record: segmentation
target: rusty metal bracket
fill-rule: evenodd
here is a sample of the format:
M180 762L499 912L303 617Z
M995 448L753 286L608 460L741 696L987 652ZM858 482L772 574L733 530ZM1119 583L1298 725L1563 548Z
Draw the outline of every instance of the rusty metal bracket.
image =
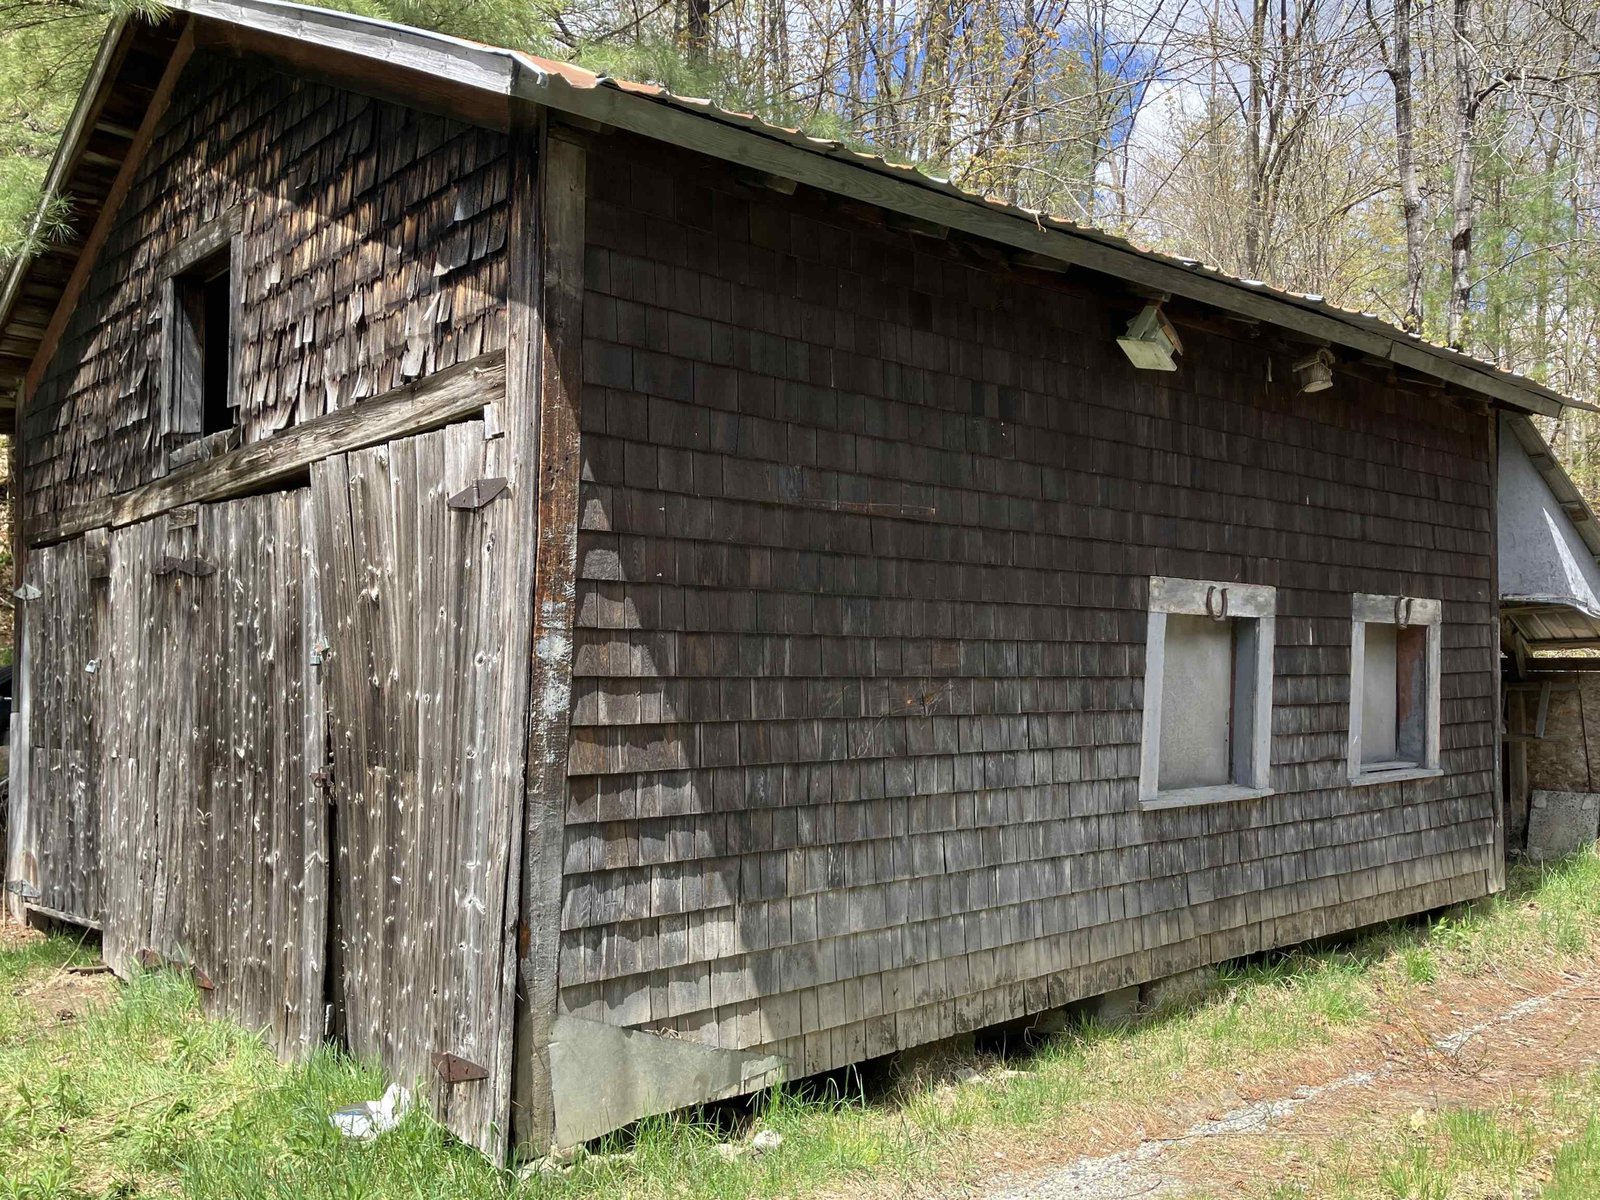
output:
M178 558L170 556L164 556L159 565L154 568L154 575L162 577L181 574L197 578L214 574L216 569L213 565L197 557L191 558Z
M506 492L508 488L508 479L501 477L490 477L475 481L465 489L449 498L447 504L450 509L461 510L474 510L482 508Z
M486 1068L449 1052L439 1052L432 1056L433 1067L443 1082L450 1085L466 1082L488 1079L488 1072Z
M333 772L328 769L317 769L310 772L310 779L313 786L321 790L328 791L332 790L334 783Z

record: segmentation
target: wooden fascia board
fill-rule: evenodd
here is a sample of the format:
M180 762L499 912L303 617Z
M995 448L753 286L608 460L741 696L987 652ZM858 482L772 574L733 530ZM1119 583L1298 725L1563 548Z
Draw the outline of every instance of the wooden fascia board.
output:
M696 114L653 99L608 87L576 88L561 77L524 65L515 82L515 95L549 107L715 157L752 170L790 178L825 191L845 194L904 216L955 229L1063 263L1103 273L1149 289L1173 294L1377 357L1542 415L1559 416L1563 404L1454 360L1443 353L1375 332L1241 285L1032 221L994 206L948 194L906 178L891 177L868 164L847 163L717 119L714 114Z
M244 0L173 0L171 6L199 17L300 41L450 80L459 86L509 95L518 59L509 51L439 34L333 11L289 4L257 5Z
M95 528L126 526L186 505L221 500L253 492L299 474L322 459L435 429L480 415L486 406L503 398L505 391L505 352L494 351L370 399L330 413L266 439L175 471L162 479L61 513L27 522L27 540L34 545L62 540Z

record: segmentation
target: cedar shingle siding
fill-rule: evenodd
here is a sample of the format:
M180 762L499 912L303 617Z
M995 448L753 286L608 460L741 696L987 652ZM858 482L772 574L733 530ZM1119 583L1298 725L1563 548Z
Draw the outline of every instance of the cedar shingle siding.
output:
M741 187L715 165L614 137L589 158L582 527L560 987L562 1010L612 1023L674 1029L725 1047L773 1047L810 1072L1216 959L1489 891L1495 865L1489 422L1434 396L1342 374L1334 391L1295 395L1288 358L1251 337L1187 330L1176 375L1134 372L1113 343L1137 301L1108 299L1095 280L1001 271L951 245L892 231L812 192L789 198ZM1157 575L1265 583L1279 588L1270 799L1141 814L1137 791L1147 577ZM1443 778L1349 789L1345 784L1351 592L1441 596L1444 608Z
M236 204L242 206L243 257L239 407L245 440L252 441L503 345L508 174L503 135L280 74L254 61L201 54L186 69L53 359L27 406L22 449L26 480L24 516L52 513L149 481L165 471L159 419L162 262L183 239Z

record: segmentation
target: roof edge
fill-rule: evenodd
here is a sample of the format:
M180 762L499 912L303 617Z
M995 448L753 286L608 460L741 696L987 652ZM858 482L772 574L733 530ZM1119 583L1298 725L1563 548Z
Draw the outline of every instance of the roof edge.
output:
M674 96L660 88L607 79L582 69L522 53L367 17L280 0L169 0L170 8L197 18L306 42L360 59L423 72L460 87L522 100L629 131L977 236L1300 333L1450 384L1522 411L1558 417L1564 407L1589 407L1528 378L1409 334L1376 317L1224 274L1192 261L1140 249L1121 237L971 193L921 172L700 101ZM109 31L55 155L44 196L60 195L82 147L87 119L105 86L127 23L120 18ZM13 264L0 297L0 328L7 324L33 256L25 255ZM37 232L45 210L42 202L32 227Z

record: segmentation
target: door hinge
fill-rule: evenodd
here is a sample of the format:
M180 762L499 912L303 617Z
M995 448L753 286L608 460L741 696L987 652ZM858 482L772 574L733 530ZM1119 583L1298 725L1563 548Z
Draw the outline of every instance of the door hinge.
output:
M199 558L178 558L170 556L164 556L160 564L153 569L156 576L166 576L181 574L197 578L215 574L215 567Z
M463 510L474 510L482 508L506 492L508 487L508 479L501 477L492 477L477 480L460 492L448 498L447 504L450 509Z
M446 1084L452 1084L488 1079L487 1068L448 1052L434 1053L432 1060L435 1071Z

